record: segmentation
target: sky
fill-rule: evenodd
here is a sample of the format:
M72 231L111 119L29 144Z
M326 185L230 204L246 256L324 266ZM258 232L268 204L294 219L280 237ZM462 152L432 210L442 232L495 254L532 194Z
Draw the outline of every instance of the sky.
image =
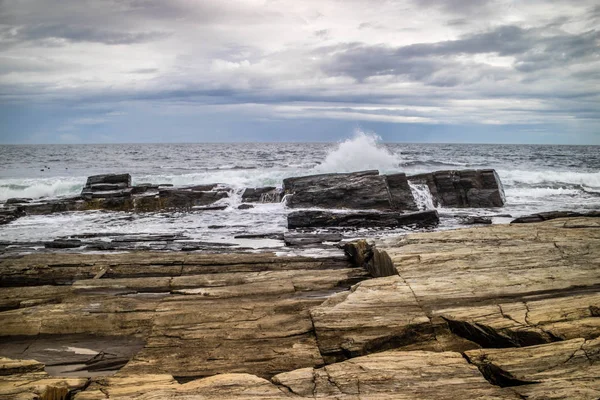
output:
M457 0L0 0L0 143L83 143L285 141L336 141L352 135L356 129L373 132L388 142L600 144L600 7L596 0L561 1Z

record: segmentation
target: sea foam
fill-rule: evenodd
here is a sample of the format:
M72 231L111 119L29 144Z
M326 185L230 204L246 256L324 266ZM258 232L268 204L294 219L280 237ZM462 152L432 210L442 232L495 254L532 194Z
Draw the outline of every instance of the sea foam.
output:
M86 177L53 177L49 178L27 179L4 179L0 180L0 202L12 198L17 197L24 198L33 198L33 199L45 197L53 198L58 197L79 195L86 181Z
M399 162L399 155L393 153L381 143L381 138L377 135L357 130L352 138L345 140L337 145L334 149L330 150L322 163L313 168L313 173L350 172L365 170L378 170L381 172L388 172L398 170Z
M539 171L509 170L499 170L498 172L504 184L520 186L523 184L540 187L550 187L559 188L566 185L573 186L585 186L589 188L600 188L600 172L586 172L564 171L551 171L553 170Z

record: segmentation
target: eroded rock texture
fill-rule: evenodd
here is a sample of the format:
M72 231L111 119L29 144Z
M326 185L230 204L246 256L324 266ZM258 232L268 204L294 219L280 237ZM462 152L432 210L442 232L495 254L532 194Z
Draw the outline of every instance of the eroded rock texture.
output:
M414 182L419 182L427 184L432 195L434 202L444 207L466 208L471 207L500 207L504 205L505 200L503 187L499 178L495 170L491 169L484 170L451 170L439 171L411 176L407 179Z
M374 246L361 241L345 249L356 260L353 266L344 259L285 257L263 254L211 255L172 253L132 253L105 255L33 255L1 260L0 356L8 357L0 371L0 398L150 399L307 398L340 399L597 399L599 395L600 277L600 218L580 218L549 220L543 223L491 226L452 231L417 234L377 241ZM69 362L60 366L57 356Z

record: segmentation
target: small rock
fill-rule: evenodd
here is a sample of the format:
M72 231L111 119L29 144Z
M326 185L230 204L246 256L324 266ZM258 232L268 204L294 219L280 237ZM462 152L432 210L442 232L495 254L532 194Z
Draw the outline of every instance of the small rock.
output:
M432 210L410 213L388 212L368 212L336 213L324 211L303 210L290 213L288 216L288 228L331 227L377 228L388 227L413 226L424 227L437 225L440 221L436 210Z
M46 248L62 249L75 248L82 246L82 241L77 239L57 239L55 240L50 242L46 242L45 245Z
M484 224L488 225L493 223L492 222L491 218L487 217L478 216L474 216L472 217L465 218L460 221L460 223L466 225Z

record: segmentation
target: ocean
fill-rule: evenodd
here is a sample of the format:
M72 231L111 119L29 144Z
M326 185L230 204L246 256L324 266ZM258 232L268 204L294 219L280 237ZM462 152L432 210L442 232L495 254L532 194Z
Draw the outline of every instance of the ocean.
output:
M230 197L221 201L230 207L220 211L139 213L101 212L77 212L38 216L27 216L0 227L0 240L22 242L46 241L74 235L101 234L106 236L128 234L177 234L190 240L224 243L239 247L258 248L274 248L282 246L278 240L234 239L239 234L281 233L286 231L286 216L289 211L283 204L257 204L253 209L237 210L244 187L281 186L283 178L321 173L377 169L382 173L404 172L409 175L437 170L495 168L505 188L506 207L494 209L437 209L442 220L438 229L462 228L461 219L467 216L490 216L494 223L507 223L516 217L538 212L557 210L584 211L600 209L600 146L462 144L383 143L374 135L360 133L339 143L223 143L58 145L0 145L0 203L11 197L56 198L78 195L90 175L109 173L131 173L133 183L172 184L176 186L217 183L234 188ZM351 236L382 236L403 233L403 229L344 232ZM421 209L433 208L429 194L420 187L413 187Z

